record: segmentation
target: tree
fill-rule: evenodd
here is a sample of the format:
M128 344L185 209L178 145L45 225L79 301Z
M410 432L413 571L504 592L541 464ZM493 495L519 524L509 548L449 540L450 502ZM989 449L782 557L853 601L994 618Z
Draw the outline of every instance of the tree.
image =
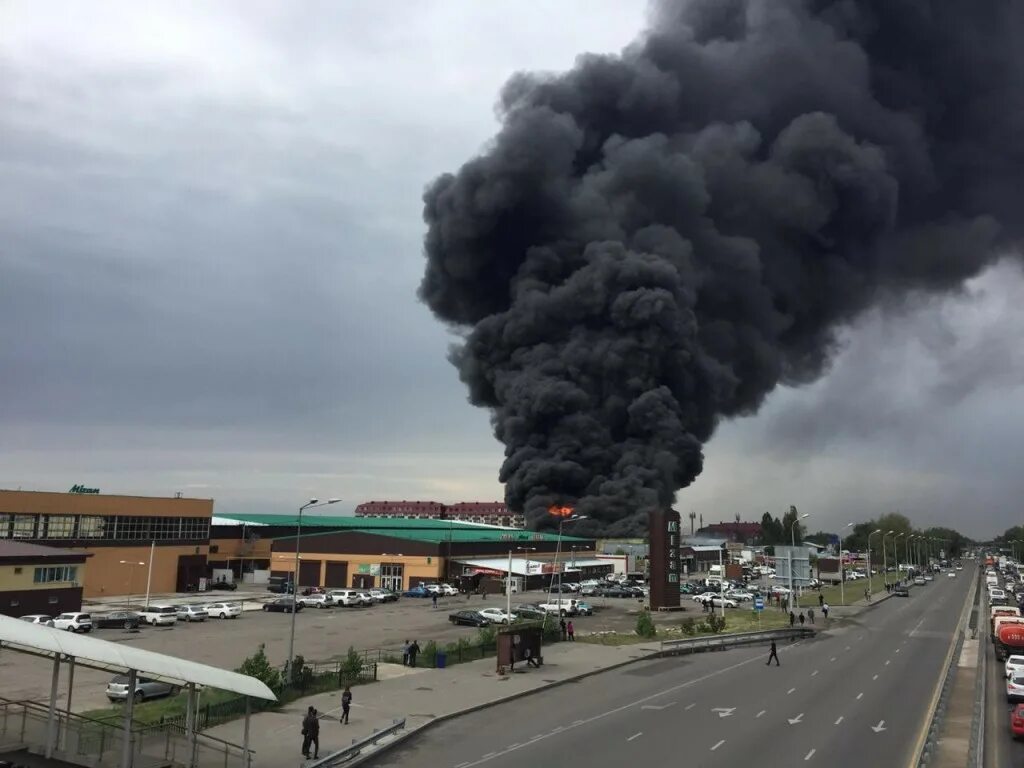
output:
M793 542L799 542L803 541L803 527L799 522L799 512L795 506L790 506L789 510L784 515L781 522L781 528L780 543L789 545Z
M771 545L783 543L784 534L782 528L782 523L776 518L766 511L762 517L761 521L762 531L762 543L765 545Z
M242 674L250 676L260 680L274 691L281 686L281 676L279 670L270 665L265 653L265 645L260 643L256 653L245 659L236 671Z

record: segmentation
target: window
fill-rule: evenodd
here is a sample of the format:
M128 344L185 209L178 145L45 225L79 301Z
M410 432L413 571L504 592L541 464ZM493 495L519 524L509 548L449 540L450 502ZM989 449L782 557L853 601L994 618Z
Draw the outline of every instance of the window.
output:
M80 516L79 523L78 537L83 539L92 538L104 538L104 533L106 526L104 517L96 516Z
M41 538L55 539L56 538L74 538L75 517L64 515L50 515L43 518L45 525L45 532L41 534Z
M382 588L394 591L402 591L403 587L403 564L389 564L385 563L380 565L380 584Z
M53 567L38 567L34 569L34 583L72 582L76 581L77 575L77 566L57 566Z
M20 567L15 567L14 570L14 575L18 575L22 574L24 568Z
M17 538L35 538L36 534L36 515L14 515L12 527L12 537Z

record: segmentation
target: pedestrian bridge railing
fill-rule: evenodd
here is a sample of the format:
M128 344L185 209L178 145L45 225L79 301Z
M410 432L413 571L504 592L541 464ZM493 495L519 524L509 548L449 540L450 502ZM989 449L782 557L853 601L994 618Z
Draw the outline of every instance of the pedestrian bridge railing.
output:
M751 632L709 635L696 637L661 641L660 655L671 655L687 653L693 653L751 645L766 644L772 641L805 639L815 636L816 630L806 627L794 627Z
M305 763L305 768L332 768L336 766L342 766L349 761L358 756L364 751L377 746L379 742L393 737L401 730L405 728L406 721L403 717L401 720L395 720L392 725L382 729L376 730L368 736L358 740L354 740L352 744L316 760Z

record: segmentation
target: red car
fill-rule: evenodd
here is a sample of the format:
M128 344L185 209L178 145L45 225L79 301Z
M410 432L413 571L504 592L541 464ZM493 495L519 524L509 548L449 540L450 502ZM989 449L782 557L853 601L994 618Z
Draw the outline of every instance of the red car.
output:
M1024 736L1024 703L1017 703L1011 713L1010 725L1012 734L1015 739Z

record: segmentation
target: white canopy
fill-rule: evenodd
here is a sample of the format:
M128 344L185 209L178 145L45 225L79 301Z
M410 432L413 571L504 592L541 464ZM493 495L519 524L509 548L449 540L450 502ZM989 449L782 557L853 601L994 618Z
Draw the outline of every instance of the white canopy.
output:
M0 646L48 657L58 654L75 658L76 664L116 672L123 672L134 669L147 677L180 684L190 683L229 691L254 698L276 701L274 693L261 681L249 676L181 658L136 648L58 629L33 624L0 614Z

